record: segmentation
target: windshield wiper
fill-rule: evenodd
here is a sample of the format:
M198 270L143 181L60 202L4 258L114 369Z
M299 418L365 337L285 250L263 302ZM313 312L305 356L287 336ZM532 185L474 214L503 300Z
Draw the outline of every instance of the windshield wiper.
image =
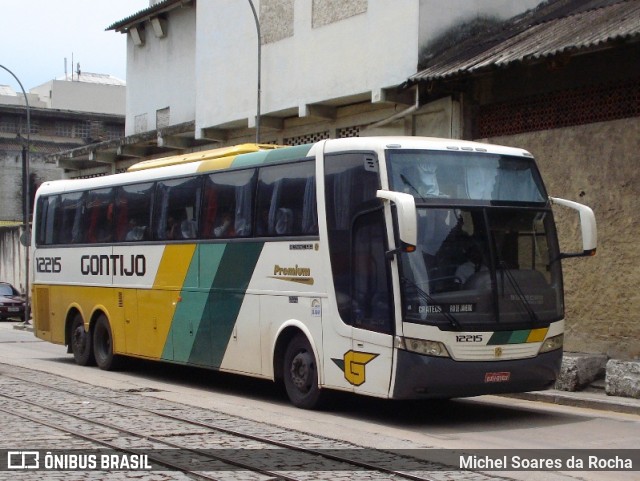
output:
M524 293L504 260L499 260L498 264L500 271L503 276L502 282L503 296L504 298L504 285L505 287L504 278L506 276L518 299L526 310L533 324L534 323L538 323L539 319L537 315L526 298Z
M415 283L407 278L402 276L400 280L404 284L414 288L422 299L433 305L439 305L429 294L422 289ZM460 330L460 325L456 318L449 312L446 312L444 309L440 312L455 330Z

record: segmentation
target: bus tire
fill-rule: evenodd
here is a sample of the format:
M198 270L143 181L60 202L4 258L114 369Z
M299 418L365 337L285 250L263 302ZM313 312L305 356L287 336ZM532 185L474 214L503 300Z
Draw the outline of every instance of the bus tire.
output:
M80 313L76 313L72 321L70 341L71 347L75 363L81 366L91 365L95 363L91 333L86 331L84 327L84 322Z
M285 388L290 401L297 407L305 409L313 409L321 406L322 396L322 392L318 385L318 371L314 354L306 337L302 334L297 334L289 343L285 351L283 367L283 376Z
M119 357L113 354L113 338L111 329L107 317L102 313L96 320L93 330L93 351L96 363L100 369L108 371L117 369L119 364Z

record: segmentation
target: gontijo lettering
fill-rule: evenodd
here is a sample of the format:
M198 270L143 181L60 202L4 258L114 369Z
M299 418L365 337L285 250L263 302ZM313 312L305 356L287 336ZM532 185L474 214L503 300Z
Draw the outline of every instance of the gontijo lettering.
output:
M128 256L122 255L83 255L81 258L81 264L80 266L82 275L104 275L127 276L144 276L146 272L146 259L144 255L132 255Z

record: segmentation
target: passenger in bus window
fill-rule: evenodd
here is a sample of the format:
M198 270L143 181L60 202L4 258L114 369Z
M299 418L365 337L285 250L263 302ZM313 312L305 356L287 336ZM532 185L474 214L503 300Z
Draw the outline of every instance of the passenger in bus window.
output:
M288 235L292 234L293 230L293 226L294 218L292 209L282 207L277 209L275 221L275 233L278 235Z
M231 213L227 210L221 214L221 220L219 224L214 229L214 236L219 238L224 237L233 237L235 234L233 224L233 218Z
M127 234L124 241L136 241L143 240L146 227L139 225L138 221L134 218L129 219L129 226Z
M174 214L169 215L167 219L167 223L166 234L165 238L173 240L181 238L180 227L180 221L178 215Z
M197 237L197 225L196 221L185 217L180 224L180 234L182 239L192 239Z

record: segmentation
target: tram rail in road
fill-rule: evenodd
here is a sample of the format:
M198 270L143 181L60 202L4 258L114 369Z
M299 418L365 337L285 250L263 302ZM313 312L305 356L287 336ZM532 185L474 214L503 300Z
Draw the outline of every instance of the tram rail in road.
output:
M366 449L351 443L315 436L206 409L192 407L128 392L118 392L49 374L20 367L0 365L0 409L6 428L19 437L21 431L45 431L58 434L55 443L37 441L40 436L22 439L21 450L45 450L64 469L65 453L128 453L137 462L150 463L153 471L171 471L184 473L190 479L235 479L264 481L274 479L293 481L318 479L318 472L333 473L339 478L346 476L352 480L405 479L419 481L447 479L484 480L497 478L474 472L454 473L455 468L386 451ZM140 477L140 470L122 476ZM13 472L0 472L0 479Z

